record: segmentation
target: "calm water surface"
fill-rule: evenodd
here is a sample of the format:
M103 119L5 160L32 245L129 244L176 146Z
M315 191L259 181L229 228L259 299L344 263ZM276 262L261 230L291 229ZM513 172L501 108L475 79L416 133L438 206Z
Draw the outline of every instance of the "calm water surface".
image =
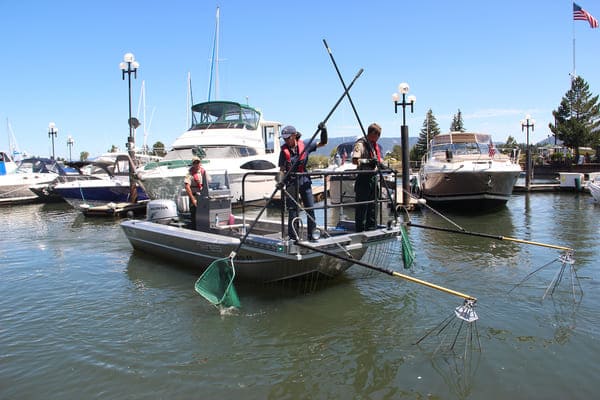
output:
M479 217L445 214L466 230L576 248L575 265L584 296L575 304L568 271L552 296L541 298L562 264L553 261L562 253L555 249L414 228L408 231L418 259L412 271L402 269L399 245L371 255L381 265L478 297L478 331L483 351L473 353L468 360L435 352L436 338L414 345L417 340L451 314L462 299L357 266L333 283L310 282L310 294L297 285L270 287L238 287L243 308L236 314L222 314L192 289L199 273L133 252L116 220L86 219L64 204L0 207L1 244L0 253L0 399L168 398L315 399L424 399L595 399L598 391L598 364L600 351L599 226L600 205L594 204L589 194L557 193L514 195L504 209ZM427 211L411 213L414 223L451 227L433 212ZM522 279L545 264L549 264L513 290Z

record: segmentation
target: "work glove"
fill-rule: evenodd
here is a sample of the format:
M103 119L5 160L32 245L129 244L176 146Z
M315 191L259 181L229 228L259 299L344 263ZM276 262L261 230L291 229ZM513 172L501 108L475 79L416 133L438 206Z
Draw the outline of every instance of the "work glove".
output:
M370 168L375 168L376 164L377 166L377 161L373 159L368 159L364 158L366 159L359 159L359 164Z
M327 144L328 140L328 135L326 126L324 122L320 122L318 126L318 128L321 132L320 139L320 143L325 144Z
M278 172L275 178L275 179L278 184L283 183L284 177L285 176L284 172L280 171L281 172Z

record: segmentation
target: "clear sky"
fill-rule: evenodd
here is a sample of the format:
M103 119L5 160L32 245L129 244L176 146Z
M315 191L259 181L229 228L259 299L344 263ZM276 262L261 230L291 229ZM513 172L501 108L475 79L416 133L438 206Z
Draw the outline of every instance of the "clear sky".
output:
M133 114L137 116L142 80L146 88L146 129L148 146L160 140L168 147L186 129L187 77L191 73L194 103L207 100L216 7L220 6L219 99L248 103L262 110L266 118L291 125L310 136L344 91L322 41L326 39L345 81L349 83L361 67L365 69L350 93L364 127L376 120L383 128L384 137L400 137L401 114L395 114L391 97L400 82L407 82L417 99L413 114L406 114L410 137L419 135L427 110L431 108L443 132L449 129L452 117L460 108L466 130L491 133L495 141L505 141L509 134L522 144L526 141L519 122L528 113L537 121L529 139L533 143L548 138L551 114L569 88L573 62L573 41L575 37L576 72L589 83L592 94L600 93L600 29L591 29L586 21L573 21L571 0L445 1L441 0L401 1L333 1L151 0L142 1L0 0L0 35L1 41L0 86L1 149L8 149L8 120L21 150L36 155L51 155L48 122L55 122L59 132L55 142L56 156L68 158L67 135L74 137L73 158L78 160L81 150L96 156L116 144L124 151L128 133L128 103L127 80L123 81L119 67L125 53L132 52L140 64L137 79L132 81ZM344 100L327 124L331 136L359 136L360 129L349 103ZM600 0L580 0L577 4L600 19ZM143 127L137 128L136 145L144 144Z

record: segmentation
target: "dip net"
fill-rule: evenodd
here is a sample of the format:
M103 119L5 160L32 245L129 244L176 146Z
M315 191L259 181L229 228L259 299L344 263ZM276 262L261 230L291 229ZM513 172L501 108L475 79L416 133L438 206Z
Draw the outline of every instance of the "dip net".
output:
M224 258L213 261L195 283L195 290L206 299L213 304L217 306L232 307L239 308L241 305L233 283L235 276L235 270L231 258Z

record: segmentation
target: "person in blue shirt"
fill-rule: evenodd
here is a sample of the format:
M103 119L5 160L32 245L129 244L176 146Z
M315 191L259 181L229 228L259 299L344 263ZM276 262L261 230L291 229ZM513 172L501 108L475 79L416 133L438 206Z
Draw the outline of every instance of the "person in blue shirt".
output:
M318 148L327 144L327 130L324 123L319 123L320 139L318 143L311 141L305 144L303 140L299 139L300 133L292 126L285 126L282 131L282 136L284 143L281 147L279 159L279 164L280 172L278 178L279 184L284 184L287 193L286 197L286 205L288 209L288 235L291 240L298 240L297 233L299 229L299 224L294 222L298 216L299 212L297 204L300 197L308 215L307 226L308 240L313 240L313 233L316 227L314 209L314 199L312 191L312 183L310 177L306 175L297 177L294 173L300 173L305 172L309 154ZM282 182L283 177L288 173L286 181ZM288 196L292 196L293 200L287 199Z

